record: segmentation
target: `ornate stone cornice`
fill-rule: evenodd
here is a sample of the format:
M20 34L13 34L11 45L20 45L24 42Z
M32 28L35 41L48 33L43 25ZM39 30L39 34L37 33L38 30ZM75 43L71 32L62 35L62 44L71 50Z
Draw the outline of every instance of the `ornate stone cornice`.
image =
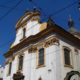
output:
M71 45L79 49L80 49L80 39L77 38L73 35L66 31L62 28L59 26L55 24L55 25L50 22L51 23L47 25L47 28L35 35L32 35L27 38L26 39L22 41L18 44L11 48L8 52L4 54L5 58L7 58L14 54L16 52L20 50L25 47L29 46L31 44L35 44L41 40L42 40L51 34L56 34L60 36L65 40L66 40L67 44L69 41ZM48 45L52 45L50 44L56 41L59 42L56 40L54 40L50 42L46 42L45 45L45 46Z

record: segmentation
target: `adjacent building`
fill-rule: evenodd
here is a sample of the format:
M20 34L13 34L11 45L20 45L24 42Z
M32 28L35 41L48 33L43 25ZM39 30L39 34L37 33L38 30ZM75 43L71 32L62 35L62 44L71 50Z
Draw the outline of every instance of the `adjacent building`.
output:
M4 79L2 80L80 80L79 75L80 77L80 41L79 36L77 37L75 36L71 33L65 30L61 27L54 23L52 19L48 19L48 21L46 22L40 22L40 12L37 10L35 9L31 11L27 11L19 20L16 25L16 38L12 45L11 46L10 50L5 54L4 55L6 59L5 66L5 70ZM72 26L71 24L70 26Z

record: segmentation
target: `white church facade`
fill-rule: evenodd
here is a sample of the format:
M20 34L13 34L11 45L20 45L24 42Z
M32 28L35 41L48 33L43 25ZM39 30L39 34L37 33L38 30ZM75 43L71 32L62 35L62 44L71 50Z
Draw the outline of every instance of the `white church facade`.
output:
M34 10L32 11L27 11L20 19L17 23L16 26L16 38L12 45L11 46L10 50L4 55L6 59L5 66L4 75L4 79L2 80L80 80L79 78L80 76L80 39L76 37L69 32L65 30L56 24L50 19L46 22L41 23L40 20L40 13L38 10Z

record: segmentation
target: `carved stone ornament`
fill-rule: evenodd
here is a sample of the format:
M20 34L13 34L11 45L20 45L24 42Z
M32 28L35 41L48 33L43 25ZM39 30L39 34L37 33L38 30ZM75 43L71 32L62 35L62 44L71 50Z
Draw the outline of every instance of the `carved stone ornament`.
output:
M25 76L23 74L23 72L22 74L19 70L17 73L13 74L13 80L24 80Z
M74 50L76 55L80 54L79 53L77 49L75 48Z
M8 64L9 62L9 60L7 60L6 59L5 64Z
M11 62L16 58L14 56L6 60L5 64L7 64Z
M48 47L54 44L54 43L58 43L59 45L59 42L57 38L53 38L45 42L44 46L47 47Z
M35 46L31 46L28 50L29 53L33 53L37 51L37 47Z

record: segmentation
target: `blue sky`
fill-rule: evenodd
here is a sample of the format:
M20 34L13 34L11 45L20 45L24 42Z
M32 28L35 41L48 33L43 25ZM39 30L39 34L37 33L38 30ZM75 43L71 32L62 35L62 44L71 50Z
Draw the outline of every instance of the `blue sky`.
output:
M32 4L34 3L29 2L29 0L22 0L20 4L15 8L14 8L16 5L20 0L0 0L0 64L4 65L4 60L5 60L3 56L3 54L7 52L9 50L10 46L10 44L14 41L16 33L15 28L15 26L20 17L24 14L26 10L30 10L34 8L35 7L39 8L37 9L42 8L40 9L42 14L41 15L42 20L47 20L49 16L53 15L52 16L53 21L54 20L56 24L60 25L62 27L67 30L68 28L67 22L69 17L69 15L71 15L75 23L75 27L79 32L80 30L80 11L78 9L78 3L74 1L79 1L77 0L33 0L33 2L37 5ZM69 5L73 4L74 2L74 5L70 6L67 5ZM64 8L67 6L69 7L68 8Z

